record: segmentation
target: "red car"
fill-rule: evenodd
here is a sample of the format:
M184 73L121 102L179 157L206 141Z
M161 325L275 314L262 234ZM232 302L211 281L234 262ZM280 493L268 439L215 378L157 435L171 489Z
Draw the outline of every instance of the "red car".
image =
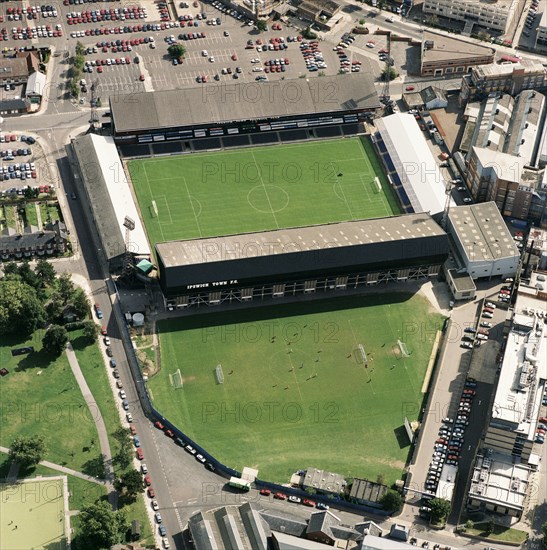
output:
M164 425L160 422L158 421L157 420L154 424L155 427L161 430L165 429L164 428Z
M151 479L149 475L146 475L144 478L144 482L147 487L150 487L151 485Z
M268 496L272 493L271 492L269 489L261 489L260 492L261 495Z
M277 492L274 494L274 498L277 499L282 500L286 500L287 498L288 497L284 494L280 492Z
M405 90L408 91L412 91L416 88L414 86L410 85L409 85L405 87Z
M101 335L106 336L107 336L107 328L104 326L102 326L101 329Z
M143 460L144 458L144 454L142 449L141 448L137 448L136 452L138 460Z
M151 498L155 498L155 492L152 487L149 487L147 491L149 497Z
M141 82L145 80L145 78L143 74L142 73L139 77L139 79Z
M165 435L172 438L174 437L174 433L170 430L168 429L166 430L165 431Z
M136 435L137 433L137 431L134 425L130 425L130 431L132 435Z
M313 501L309 499L304 499L303 501L303 505L310 507L315 507L316 503Z

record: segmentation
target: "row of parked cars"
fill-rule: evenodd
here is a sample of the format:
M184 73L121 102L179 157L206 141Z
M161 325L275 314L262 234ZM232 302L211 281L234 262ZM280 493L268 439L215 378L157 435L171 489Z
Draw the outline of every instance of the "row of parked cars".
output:
M105 9L89 10L82 12L75 12L67 13L67 23L70 25L93 23L105 21L123 21L129 19L145 19L147 16L147 9L144 7L133 6L131 7L115 8Z
M320 49L318 41L313 41L309 42L300 42L300 50L302 54L305 61L307 70L311 72L315 72L321 69L327 68L327 64L325 63L323 54Z
M543 444L545 440L545 436L547 432L547 417L539 417L538 423L538 427L536 428L536 432L535 443ZM547 390L546 390L543 397L543 406L547 405Z
M489 339L489 330L494 325L491 322L483 320L479 322L479 327L464 327L464 334L462 337L461 347L470 349L474 347L479 347ZM485 302L482 313L483 317L487 314L489 318L492 318L497 306L492 302Z
M290 502L298 504L302 504L309 507L314 507L321 510L328 510L329 506L321 502L316 502L312 500L307 498L303 498L293 495L288 496L284 493L280 492L273 492L273 498L280 500L286 500ZM260 495L267 496L272 495L272 491L265 488L260 490Z
M18 163L0 166L0 179L4 181L12 179L19 179L23 180L30 179L36 179L37 175L35 163Z

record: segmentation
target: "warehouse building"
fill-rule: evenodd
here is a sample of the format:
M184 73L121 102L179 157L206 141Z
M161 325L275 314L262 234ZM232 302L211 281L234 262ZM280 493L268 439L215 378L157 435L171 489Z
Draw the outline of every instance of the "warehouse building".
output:
M446 200L445 191L447 184L442 175L439 166L430 149L414 117L410 114L394 114L376 121L377 133L372 137L383 163L389 180L397 194L405 212L427 212L433 216L443 212Z
M213 305L225 302L244 302L319 292L333 292L373 285L383 282L412 280L436 277L448 255L448 237L430 215L422 213L384 218L354 221L220 237L165 242L155 245L160 275L160 283L169 308L206 304Z
M375 87L372 68L364 66L363 73L308 79L294 79L260 82L235 82L229 85L212 83L198 88L132 94L109 100L115 143L130 155L141 149L143 155L155 150L151 145L161 145L166 152L258 144L283 139L283 131L288 131L288 139L292 140L341 135L345 132L352 134L358 132L360 123L376 113L381 107ZM134 144L144 145L139 150ZM124 147L132 143L131 149ZM250 136L257 135L251 142Z
M72 149L77 163L76 182L81 192L85 194L89 208L84 210L96 228L100 241L102 251L111 271L117 271L124 267L124 261L129 257L137 260L150 259L150 249L147 238L118 153L112 138L93 134L88 134L72 140Z
M453 249L461 271L465 272L474 279L496 277L494 276L511 277L516 273L519 263L520 253L499 211L494 202L468 205L451 208L448 217L448 224L447 231L451 236L455 245Z

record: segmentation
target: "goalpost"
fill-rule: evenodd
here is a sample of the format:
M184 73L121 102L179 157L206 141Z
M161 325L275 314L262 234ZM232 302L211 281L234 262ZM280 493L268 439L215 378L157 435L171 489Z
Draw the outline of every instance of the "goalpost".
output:
M171 374L169 374L169 377L171 384L174 388L174 389L178 389L183 388L183 381L180 369L178 369L175 373Z
M382 187L380 181L378 177L375 177L374 182L374 189L375 193L379 193L382 191Z
M157 205L155 200L152 200L151 207L150 205L150 210L152 217L157 217L158 215L158 210Z
M405 343L399 340L397 340L398 345L401 352L401 355L404 357L408 357L411 355Z

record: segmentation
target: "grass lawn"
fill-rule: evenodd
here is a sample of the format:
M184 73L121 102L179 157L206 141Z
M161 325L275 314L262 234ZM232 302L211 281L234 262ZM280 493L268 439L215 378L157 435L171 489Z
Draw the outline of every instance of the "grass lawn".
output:
M26 211L26 221L28 225L33 225L37 226L38 224L38 216L36 210L36 203L32 202L26 204L25 213Z
M152 244L157 242L260 231L394 215L401 212L371 146L359 137L325 141L260 147L222 152L205 153L157 159L132 160L127 164L149 238ZM374 181L376 176L380 178L382 190L378 189ZM157 216L154 211L153 200L157 208Z
M487 522L475 523L473 528L466 528L466 532L472 535L487 539L491 541L500 542L500 543L507 542L517 543L521 544L526 541L528 533L526 531L510 528L497 524L495 524L493 533L487 535L485 531L487 527Z
M16 214L15 207L11 205L7 205L5 206L4 207L4 213L7 227L12 228L16 228Z
M44 459L81 471L86 471L86 465L98 458L100 454L96 429L65 355L54 360L42 350L41 340L44 330L38 330L27 342L8 337L4 337L0 346L0 364L9 370L9 374L1 379L3 416L0 434L0 444L8 448L15 436L43 436L48 450ZM23 346L34 346L34 353L27 355L11 356L11 349Z
M442 317L431 310L428 302L420 296L397 293L390 296L379 294L362 297L348 297L298 304L286 304L242 311L221 313L161 322L159 326L162 370L148 382L156 408L224 463L239 470L244 466L257 467L261 478L285 483L295 470L312 466L337 472L347 477L352 475L374 479L381 473L388 484L401 477L410 447L403 426L404 416L416 420L422 401L421 389L436 330L442 327ZM182 389L174 389L169 378L179 368L185 385ZM410 356L403 358L397 343L398 338L406 343ZM224 384L217 384L215 373L218 363L222 366ZM358 344L364 345L369 359L368 368L364 365Z
M82 331L75 331L70 333L71 340L84 376L101 412L106 424L111 451L113 457L119 450L119 445L112 434L120 427L119 416L111 389L109 384L108 377L99 348L99 344L87 345L82 336ZM127 513L129 519L139 519L141 524L141 540L144 544L153 543L153 535L149 520L146 514L144 498L141 494L135 502L123 508ZM125 471L114 465L115 472L118 476ZM132 465L127 469L133 469Z

